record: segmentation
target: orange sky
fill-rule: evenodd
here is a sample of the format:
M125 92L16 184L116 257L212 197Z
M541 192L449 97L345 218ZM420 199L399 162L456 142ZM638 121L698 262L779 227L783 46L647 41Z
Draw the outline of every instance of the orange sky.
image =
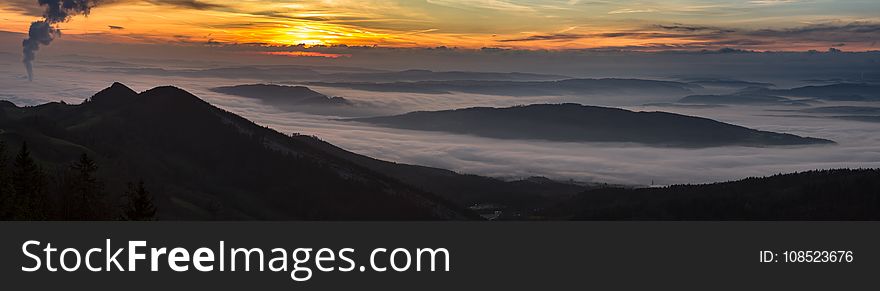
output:
M94 42L129 42L183 44L228 43L257 43L271 45L374 45L396 47L421 47L448 46L469 48L492 47L528 49L621 48L640 48L644 50L679 49L713 49L728 47L761 50L789 50L826 49L833 46L853 50L874 50L880 31L876 11L880 11L880 1L802 1L788 0L730 1L534 1L474 0L381 1L323 0L289 1L253 0L227 1L201 0L116 0L94 8L89 16L77 16L60 25L64 34ZM41 12L36 0L5 0L0 5L0 30L25 33L31 21L39 20Z

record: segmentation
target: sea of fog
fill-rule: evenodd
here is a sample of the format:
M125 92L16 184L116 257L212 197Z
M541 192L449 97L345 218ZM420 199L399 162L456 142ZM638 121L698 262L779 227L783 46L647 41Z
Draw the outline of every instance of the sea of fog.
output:
M506 106L537 103L575 102L590 105L605 105L637 110L665 111L705 117L757 129L830 139L839 143L835 145L789 147L722 147L695 149L649 147L635 144L605 143L575 143L529 140L503 140L464 135L382 128L358 123L337 121L344 116L315 115L281 110L255 100L212 92L213 87L262 82L245 78L237 79L169 77L100 72L95 66L72 63L38 64L36 81L27 82L18 56L0 58L0 99L9 100L19 105L32 105L52 101L78 103L117 80L140 92L161 85L174 85L187 90L215 105L282 132L313 135L350 151L385 160L451 169L460 172L512 179L533 176L545 176L553 179L647 185L714 182L806 170L851 167L880 167L880 123L859 122L825 118L786 111L801 108L788 106L679 107L647 106L643 104L673 101L679 97L659 96L632 98L625 96L564 97L556 96L518 97L469 94L428 94L388 93L316 87L311 88L329 96L340 96L362 105L360 116L401 113L418 110L434 110L481 106ZM837 103L826 103L821 106L831 106Z

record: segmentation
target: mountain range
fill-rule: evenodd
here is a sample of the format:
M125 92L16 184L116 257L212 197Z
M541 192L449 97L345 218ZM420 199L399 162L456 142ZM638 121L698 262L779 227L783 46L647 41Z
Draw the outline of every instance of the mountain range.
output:
M789 89L773 89L762 87L750 87L730 94L708 95L691 95L680 99L678 103L695 104L753 105L791 105L806 106L819 101L850 101L873 102L880 101L880 85L857 83L840 83L830 85L797 87Z
M697 185L680 185L658 188L630 188L610 187L588 190L562 203L547 208L543 213L549 219L602 220L876 220L880 219L880 169L837 169L833 170L818 170L759 178L755 177L736 181Z
M110 193L121 193L125 181L143 180L155 198L160 220L453 220L490 219L656 219L667 220L690 219L730 220L745 219L876 219L880 203L880 180L876 169L817 171L702 185L681 185L658 188L638 188L609 185L566 183L538 177L512 181L459 173L442 169L389 162L353 153L311 136L282 134L216 107L177 87L159 87L138 93L117 82L80 104L50 103L22 108L8 101L0 101L0 139L6 146L6 153L22 152L24 142L48 179L64 182L63 172L81 156L92 156L98 165L97 173ZM465 109L479 113L509 110L528 116L534 110L561 116L587 116L591 118L627 117L639 120L641 125L670 121L693 123L713 137L718 132L743 133L755 140L795 141L824 143L828 141L755 131L700 118L663 113L649 113L571 104L516 107L508 109ZM621 125L622 132L632 125L619 119L609 119L604 125ZM111 203L120 195L106 198ZM515 129L523 123L509 123Z
M330 97L303 86L291 86L268 84L248 84L244 85L228 86L212 88L211 90L216 92L250 98L257 99L269 104L287 106L307 105L322 106L329 106L352 105L349 101L341 97Z
M453 110L413 112L401 115L352 119L348 120L395 128L456 133L504 139L535 139L572 142L624 142L677 147L707 147L736 145L745 146L801 145L816 144L832 144L830 140L757 130L704 118L664 112L636 112L622 109L574 104L540 104L502 108L479 107Z
M700 85L678 82L635 79L620 79L609 78L605 79L572 79L545 81L511 81L467 80L433 81L403 82L377 83L373 82L310 82L306 84L313 86L334 87L381 92L394 92L432 94L449 94L455 92L492 95L517 96L604 95L658 95L681 96L692 93L692 89L700 88Z
M684 97L678 101L678 103L687 104L725 105L770 105L803 106L808 106L811 102L807 100L794 100L789 98L746 91L747 92L739 92L731 94L715 95L691 95Z
M223 219L296 220L374 220L475 219L479 217L464 206L477 203L500 202L512 205L532 205L549 193L561 197L583 191L585 187L544 180L503 181L491 178L460 174L447 170L381 161L349 152L313 137L294 134L285 135L213 106L193 95L176 87L159 87L139 93L119 83L115 83L80 104L49 103L30 107L19 107L7 101L0 103L0 138L14 152L22 142L27 142L32 153L45 169L64 169L82 153L90 155L102 166L99 172L108 182L108 188L120 188L125 181L143 180L154 189L161 219L184 220Z

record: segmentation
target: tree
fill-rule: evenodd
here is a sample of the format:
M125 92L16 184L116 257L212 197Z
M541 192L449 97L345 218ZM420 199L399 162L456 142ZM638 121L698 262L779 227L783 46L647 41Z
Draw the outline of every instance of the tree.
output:
M98 169L98 164L85 153L83 153L78 161L71 165L70 171L65 180L64 191L62 199L64 202L64 214L66 220L101 220L106 218L108 214L108 210L104 199L105 195L103 191L104 187L103 183L97 178L96 173Z
M9 180L8 167L8 160L6 154L7 147L5 142L0 141L0 220L6 220L11 218L13 206L13 195L14 193Z
M128 185L128 190L126 194L128 205L124 208L123 220L140 221L149 221L156 220L156 208L153 203L153 198L150 192L147 191L142 180L136 185L130 182Z
M42 169L36 163L30 155L26 142L23 142L20 151L16 156L13 163L12 178L12 188L14 189L13 206L11 218L17 220L44 220L48 218L47 213L47 205L45 189L46 187L46 179Z

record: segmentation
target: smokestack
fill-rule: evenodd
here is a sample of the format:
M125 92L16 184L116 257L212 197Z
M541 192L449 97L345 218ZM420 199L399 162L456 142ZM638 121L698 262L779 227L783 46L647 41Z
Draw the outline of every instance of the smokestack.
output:
M41 45L48 46L53 41L55 37L60 36L60 31L55 25L68 21L72 16L79 15L88 15L91 9L99 4L102 0L36 0L41 7L45 6L43 20L32 23L28 32L28 38L23 41L23 62L27 71L29 81L33 81L33 62Z

